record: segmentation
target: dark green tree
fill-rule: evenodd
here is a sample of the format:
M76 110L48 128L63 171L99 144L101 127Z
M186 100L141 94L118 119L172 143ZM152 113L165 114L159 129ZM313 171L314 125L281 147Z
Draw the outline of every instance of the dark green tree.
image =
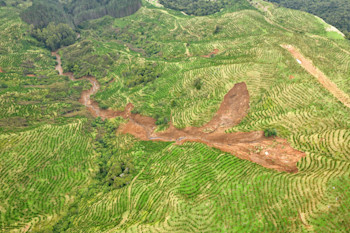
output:
M290 0L268 0L284 7L305 11L318 16L325 20L328 23L336 27L340 30L344 32L350 31L350 4L349 0Z
M53 51L54 51L61 47L62 46L66 46L70 45L74 43L76 39L76 35L72 28L65 24L59 23L61 24L50 23L47 27L42 29L38 28L37 29L33 28L31 33L33 37L44 43L47 47Z

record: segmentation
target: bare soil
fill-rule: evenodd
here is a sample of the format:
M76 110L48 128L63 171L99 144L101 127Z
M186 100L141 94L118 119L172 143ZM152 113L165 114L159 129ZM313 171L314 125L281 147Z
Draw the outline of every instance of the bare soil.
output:
M4 72L0 66L0 73L4 73Z
M306 156L305 153L296 150L284 139L279 138L265 137L263 131L229 133L225 133L226 130L240 123L242 119L246 116L249 109L249 93L245 83L237 83L226 95L217 112L211 121L201 127L188 127L184 129L177 129L170 122L170 126L165 132L155 132L156 126L156 122L154 118L131 113L134 106L129 102L124 111L115 111L110 109L106 110L100 109L97 102L91 100L90 96L96 93L100 87L97 81L94 77L88 76L82 78L90 81L92 85L92 89L82 92L80 102L87 107L93 116L105 119L120 116L130 121L118 128L118 133L130 134L141 140L166 141L171 141L180 145L186 142L196 142L203 143L207 145L232 154L239 158L251 161L267 168L293 173L298 172L297 163L301 158ZM65 75L75 82L75 79L72 73L63 73L60 56L56 53L52 54L56 56L58 64L56 68L60 75Z
M219 50L218 49L214 49L212 52L207 55L202 55L202 57L207 58L209 58L213 55L215 55L219 53Z
M306 71L312 75L317 78L317 79L320 83L322 85L342 103L347 107L350 108L350 97L344 92L338 88L336 84L331 81L323 72L318 69L313 65L312 61L304 57L297 49L290 45L281 45L282 47L286 49L291 53L293 57L301 62L300 64Z

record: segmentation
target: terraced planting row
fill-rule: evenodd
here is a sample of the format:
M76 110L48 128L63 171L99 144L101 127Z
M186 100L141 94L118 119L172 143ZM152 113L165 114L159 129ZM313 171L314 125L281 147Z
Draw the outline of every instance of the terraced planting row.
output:
M184 146L171 146L156 156L162 161L145 168L132 185L131 195L125 190L115 191L113 196L129 196L123 200L133 200L131 204L125 204L120 209L117 203L108 203L122 212L118 211L119 223L112 231L145 232L159 231L163 232L190 231L248 231L259 229L258 231L296 231L328 229L341 232L344 227L344 218L340 217L343 221L336 221L330 217L333 213L338 212L345 216L349 214L344 206L349 200L343 185L331 186L339 180L349 181L348 164L349 146L348 111L338 104L329 93L325 90L279 47L281 41L296 41L296 47L303 42L302 50L309 51L306 46L314 47L315 38L307 36L286 36L277 31L275 35L259 38L253 37L241 44L238 40L214 41L207 43L196 43L197 38L188 46L189 52L193 57L179 66L184 76L174 75L168 78L177 79L172 88L172 93L185 109L177 106L172 108L172 122L188 122L177 124L183 126L206 121L204 116L210 115L209 104L205 104L206 98L211 99L222 94L225 86L231 82L245 81L251 94L251 107L248 117L231 131L249 131L270 128L277 128L277 132L287 138L296 148L308 152L308 156L299 163L299 173L294 175L280 174L265 170L254 165L198 144L189 143ZM212 88L219 91L192 100L190 105L180 99L182 95L197 96ZM203 90L196 92L190 85L199 75L204 79ZM216 48L220 49L219 55L207 60L198 57ZM302 24L311 19L297 12L289 12ZM240 75L239 70L233 72L227 67L247 67ZM327 227L319 220L320 216L332 222ZM338 53L339 64L347 57L344 53ZM191 31L197 30L197 35L202 36L200 26L196 25ZM80 216L76 226L89 220ZM347 68L344 73L338 75L338 80L345 80ZM322 33L323 28L316 26L313 33ZM325 49L334 43L316 45ZM321 69L327 70L327 64L322 62ZM326 59L331 59L333 55L329 52ZM219 62L230 63L226 65L218 65ZM114 215L110 213L109 224ZM94 202L102 207L104 203ZM318 57L314 52L310 57ZM305 23L305 30L310 30ZM219 103L212 103L213 108ZM341 117L334 117L334 112ZM106 199L113 200L112 195ZM293 28L286 23L285 27ZM346 62L340 65L346 67ZM165 162L171 159L175 162ZM340 48L334 47L334 51ZM182 29L178 26L177 31Z
M73 230L81 230L90 232L103 230L130 232L172 232L193 231L207 232L220 231L302 231L309 223L317 221L314 217L324 214L330 209L346 214L347 210L341 207L343 202L349 199L340 199L346 195L346 190L338 190L331 185L339 179L345 179L349 174L347 170L350 164L331 159L322 159L317 163L313 162L315 154L303 160L301 167L301 171L297 174L278 173L238 159L230 155L196 143L187 143L182 146L170 145L158 153L150 155L149 161L129 187L114 191L93 199L93 205L82 205L80 213L73 218L74 224ZM335 224L334 227L342 227Z
M233 129L233 131L240 130L253 130L272 127L276 127L279 134L289 138L289 139L298 149L312 153L318 153L328 157L348 161L349 154L348 129L349 119L348 111L345 107L339 106L337 112L338 115L343 117L334 117L334 106L332 97L327 92L317 97L317 93L324 92L317 88L299 84L289 85L282 84L269 91L265 97L256 105L251 107L250 112L240 125Z
M299 65L279 44L294 44L337 84L345 92L349 92L347 82L350 45L343 41L335 41L325 37L324 28L312 15L270 6L262 12L249 10L206 17L190 17L169 10L144 7L134 15L120 19L104 19L93 21L97 29L81 29L82 39L93 41L94 54L117 53L121 55L104 77L100 77L101 91L94 96L99 103L114 109L121 109L131 101L143 115L166 117L178 127L202 125L209 121L218 108L223 97L235 83L246 81L251 101L248 115L241 124L229 130L231 132L276 129L279 136L288 139L294 148L308 153L298 164L299 173L293 174L273 171L199 143L186 143L182 146L169 143L139 141L129 135L118 135L111 143L116 149L110 162L117 161L126 156L132 158L135 168L132 181L120 189L102 188L90 179L96 175L100 155L92 145L92 139L101 140L100 131L90 134L87 130L90 123L84 118L64 118L59 125L42 123L41 127L22 129L18 132L0 134L0 205L0 229L4 231L28 230L39 231L52 230L52 226L65 225L70 232L249 232L254 231L301 232L306 231L325 232L341 232L349 223L349 158L350 151L349 110L340 104L309 75ZM0 57L1 79L11 86L32 85L44 82L37 78L30 82L23 76L23 69L17 67L29 58L33 58L35 75L48 75L48 85L56 86L66 82L54 73L54 62L48 51L38 47L24 33L28 28L20 20L13 8L0 9L1 40L0 49L6 48L15 55ZM0 90L0 97L34 98L47 104L44 114L35 103L28 105L6 98L0 99L0 118L35 116L36 121L63 114L76 100L46 100L45 96L51 87L30 87L23 89ZM131 88L125 86L127 79L120 74L132 65L141 66L146 62L156 62L162 69L162 76L152 82ZM146 45L145 41L159 44L159 52L151 55L135 51L135 47ZM131 46L119 41L124 34L115 37L116 27L138 37ZM85 84L73 82L63 88L76 91ZM14 46L16 39L25 42L20 46ZM195 86L196 79L201 79L200 89ZM217 53L203 58L217 49ZM73 97L74 91L67 96Z
M47 125L36 129L14 134L4 134L0 135L0 160L1 167L0 174L1 198L1 211L0 216L2 230L8 231L12 229L28 228L32 228L35 222L39 227L51 224L58 220L58 215L67 208L67 205L72 204L77 187L88 184L92 162L91 147L89 144L89 139L82 128L86 121L76 121L78 122L62 126L55 126Z

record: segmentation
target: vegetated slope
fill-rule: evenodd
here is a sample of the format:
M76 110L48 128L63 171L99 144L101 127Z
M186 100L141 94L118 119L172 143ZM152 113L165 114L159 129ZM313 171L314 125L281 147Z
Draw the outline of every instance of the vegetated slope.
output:
M59 215L66 211L67 206L74 203L75 196L79 186L83 186L87 184L91 174L92 161L91 146L89 143L89 138L82 128L87 121L77 121L76 122L62 126L45 125L36 129L14 134L3 134L0 136L1 192L0 196L1 204L1 214L2 230L7 231L18 229L25 231L29 229L42 229L53 224L59 219ZM34 227L37 221L41 222L40 227Z
M139 173L128 187L111 191L97 196L82 195L78 213L68 218L72 222L70 231L94 232L98 231L109 232L200 232L277 231L300 232L311 228L320 231L327 229L340 232L347 229L349 212L346 207L349 203L349 195L347 191L349 174L349 164L322 159L317 163L313 162L318 158L307 158L303 160L300 173L292 174L272 172L261 167L239 159L208 147L202 144L188 143L182 146L170 145L164 148L157 144L151 145L142 141L138 146L141 150L136 157L143 158L144 162L136 167ZM126 136L119 136L117 140L125 145L126 140L130 146L135 143ZM142 152L142 148L152 146L159 151L152 153ZM331 215L339 211L344 215L337 214L339 219L333 219ZM329 219L330 223L324 224L323 219ZM333 172L331 166L336 166L338 170ZM322 219L317 219L321 214Z
M59 23L64 23L73 26L72 21L72 16L67 14L63 5L59 1L55 0L49 0L45 1L39 0L34 0L33 5L22 12L21 15L22 20L28 23L33 25L38 28L43 28L47 27L50 22Z
M208 17L198 17L182 16L172 11L145 7L130 17L115 20L101 19L83 25L82 34L84 41L62 50L63 65L68 68L73 61L78 66L89 60L72 59L74 54L79 54L77 48L89 42L90 54L98 56L119 53L119 58L112 63L106 74L92 71L101 85L101 90L94 97L101 105L121 110L130 102L135 105L134 113L156 117L160 130L166 128L166 122L171 121L176 127L201 126L210 121L218 109L222 99L235 83L246 81L251 98L249 114L239 125L227 131L232 132L274 129L297 149L306 152L308 156L298 163L299 172L293 175L267 170L198 143L187 143L181 146L137 141L129 135L118 134L112 141L116 147L140 149L129 154L134 160L136 173L130 185L125 188L102 192L94 191L100 195L82 195L82 200L79 204L79 212L66 217L57 226L70 222L69 231L106 232L163 232L278 231L299 232L307 230L322 231L345 231L349 225L349 210L345 207L350 201L348 193L350 151L349 110L330 93L284 49L279 45L291 44L302 52L344 92L349 94L350 44L344 40L333 40L327 32L324 24L314 16L303 12L275 7L271 4L260 1L253 1L260 11L248 10ZM149 82L142 82L128 88L128 81L136 76L131 70L138 67L144 68L145 62L153 64L162 75ZM141 152L152 146L157 152Z
M67 46L73 44L75 41L77 36L72 29L87 20L96 19L108 15L114 17L122 17L135 13L141 6L141 0L116 0L98 1L92 0L88 1L74 0L67 3L63 3L57 0L50 0L46 1L40 0L34 0L33 5L21 12L21 16L22 20L32 25L31 31L31 35L40 41L44 43L46 47L54 51L63 46Z
M135 13L141 6L141 0L107 0L103 1L91 0L76 0L70 1L67 5L57 0L34 0L32 6L28 8L21 14L21 18L26 22L40 28L46 27L50 22L59 23L65 23L74 26L78 26L82 22L87 20L96 19L108 15L115 17L122 17Z
M304 11L309 12L320 17L330 24L334 25L337 28L344 32L350 32L350 0L321 0L317 1L309 0L268 0L271 2L277 3L281 6Z
M77 111L85 111L78 102L82 90L89 87L87 82L82 82L74 84L67 79L63 79L57 75L55 71L47 68L55 65L55 61L48 50L38 46L39 44L36 40L27 34L28 26L19 19L18 14L18 10L9 7L0 10L1 29L0 38L0 65L1 69L0 90L1 99L0 122L0 132L14 131L20 128L32 127L44 123L64 123L67 119L63 115Z
M7 187L8 198L0 200L1 230L47 230L79 232L173 232L272 231L295 232L311 231L320 232L346 232L349 227L349 179L350 149L349 110L312 77L280 44L292 44L344 92L349 94L349 45L348 41L331 39L322 23L312 15L290 9L278 8L262 1L253 1L260 10L248 10L207 17L194 17L181 15L171 10L144 7L134 15L120 19L107 17L83 24L80 41L60 51L65 68L96 76L102 90L93 97L105 108L122 109L130 102L135 105L134 113L156 117L161 131L171 119L175 127L200 126L210 121L218 109L224 96L236 83L245 82L251 97L249 113L241 123L228 131L232 132L274 129L296 149L306 152L307 156L298 163L299 173L293 174L276 172L199 143L186 143L182 145L160 142L143 142L129 135L115 133L123 121L118 119L103 121L99 119L91 122L80 107L73 108L84 85L80 82L69 82L56 74L54 61L49 52L37 46L37 42L24 34L28 27L20 21L17 10L10 7L0 10L2 23L0 52L1 84L1 108L3 122L17 121L16 116L30 117L29 126L6 128L7 133L0 136L5 141L13 139L8 152L5 145L0 151L6 151L6 165L1 164L0 174L11 179L20 177L23 170L33 179L45 176L37 181ZM60 194L30 196L31 185L40 186L40 193L47 193L45 179L49 179L50 189L57 190L56 184L71 192L68 201L56 200ZM86 181L85 168L79 168L80 162L86 164L85 158L90 158L92 152L94 156L91 161L94 177ZM13 193L18 190L45 208L34 207L30 201L16 201ZM36 146L32 149L16 147L15 143L26 141L21 135L26 135ZM33 165L41 157L46 161L42 166L46 173L42 176ZM51 156L55 165L62 163L61 170L50 168ZM77 168L67 175L67 162ZM25 154L27 163L18 158L15 154ZM129 87L128 80L138 80L137 84ZM64 83L58 92L53 88L59 83ZM10 177L4 167L14 168ZM76 172L81 175L77 182L69 178L76 177ZM53 173L60 182L54 183L51 178ZM72 143L66 148L65 136ZM55 132L41 132L49 127ZM60 148L59 158L53 148ZM262 148L256 147L253 152L259 152ZM44 144L38 143L45 136ZM81 192L75 192L77 184ZM34 211L26 211L30 205ZM20 102L26 97L29 102Z
M202 143L232 154L240 158L249 160L265 167L277 170L295 173L298 170L296 165L305 154L292 148L286 141L276 137L268 139L267 136L276 136L276 132L271 135L264 135L264 132L254 132L231 134L226 134L225 130L238 124L246 115L249 108L249 94L245 83L237 83L226 95L213 119L201 128L189 127L183 130L177 129L171 125L165 132L154 132L156 127L156 123L155 119L137 114L132 114L133 106L130 102L126 107L125 111L116 111L100 108L96 102L91 100L91 96L97 93L100 87L95 77L85 76L81 79L89 80L92 85L90 90L82 92L80 101L91 113L95 117L101 118L102 120L115 118L120 116L129 121L119 131L125 134L130 134L141 140L172 142L179 144L186 142L197 142ZM55 52L51 53L57 57L57 62L56 69L62 76L67 75L73 81L77 81L73 73L63 73L61 57ZM258 151L253 151L257 147L262 148ZM270 134L267 130L265 134Z
M107 15L118 18L127 16L132 14L136 12L141 6L141 0L104 0L106 1L92 0L87 1L85 0L74 0L66 6L67 12L73 16L75 26L78 25L82 22L87 20L96 19Z
M74 201L78 189L85 186L89 183L94 165L91 150L91 139L89 131L89 123L85 109L79 104L80 92L90 87L87 82L72 83L66 79L58 76L50 67L54 67L55 61L51 56L49 51L38 46L38 42L27 34L28 25L22 22L18 15L20 10L13 7L0 8L0 130L0 231L6 232L19 231L25 232L30 229L34 231L42 231L49 230Z
M271 8L271 18L256 11L242 11L215 18L205 18L170 16L160 10L154 10L143 8L140 12L130 17L118 20L113 23L106 20L99 20L86 26L87 39L92 38L102 38L90 43L89 62L96 62L91 57L118 53L120 57L112 63L109 73L101 75L101 72L92 70L91 75L96 76L104 88L94 97L104 106L109 106L116 109L123 108L131 101L135 106L135 110L162 120L163 118L172 119L174 125L181 128L193 125L199 126L210 120L216 111L223 97L234 84L243 81L247 81L253 99L259 99L269 86L274 86L279 82L284 83L288 82L293 83L297 80L308 75L290 55L280 47L281 42L291 44L300 49L304 55L312 59L315 65L322 71L342 90L346 93L350 93L348 76L349 70L349 54L345 52L348 44L345 40L335 42L327 37L327 33L324 27L317 18L306 13L280 8ZM143 67L144 58L138 58L139 54L155 65L157 74L161 71L161 76L146 85L142 83L127 89L126 85L133 75L123 75L138 67ZM78 49L87 43L85 41L63 50L63 59L70 58L62 65L68 68L77 63L78 71L88 63L81 59L84 53L79 54ZM210 59L201 57L210 53L216 49L220 51ZM198 79L202 87L198 90L194 85ZM243 25L247 22L255 25L248 28ZM220 29L218 33L214 33L217 25ZM148 51L149 46L157 49ZM266 86L259 86L256 80ZM291 74L296 79L288 79ZM236 24L230 24L233 19ZM109 42L102 42L108 38ZM303 81L314 80L308 78ZM293 35L287 34L296 31ZM310 41L308 45L303 42ZM160 25L157 21L164 22ZM287 17L292 20L286 21ZM286 66L291 68L281 68Z
M185 14L194 15L200 16L213 14L218 12L225 8L234 8L237 10L247 9L251 8L247 1L243 0L236 0L232 1L222 0L213 1L201 0L159 0L159 3L163 5L168 8L181 11L185 13Z
M316 78L317 78L320 83L331 93L341 102L347 107L350 108L350 97L336 86L333 82L320 71L315 67L313 66L312 61L311 61L306 58L298 51L292 46L288 45L281 45L286 49L294 56L304 69L305 69L312 75Z

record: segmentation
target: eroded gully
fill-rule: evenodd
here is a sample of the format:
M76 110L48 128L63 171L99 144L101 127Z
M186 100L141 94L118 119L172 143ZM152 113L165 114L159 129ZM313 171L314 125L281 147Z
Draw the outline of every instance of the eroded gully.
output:
M184 129L177 129L171 124L167 130L162 132L155 132L156 127L155 120L150 117L131 113L133 106L130 102L123 111L117 111L109 109L105 110L100 108L97 102L91 99L91 96L97 93L100 87L98 82L95 77L89 76L85 76L80 79L84 79L89 80L92 86L89 90L83 91L79 102L84 105L94 117L100 117L104 119L114 118L118 116L128 119L128 122L120 127L117 133L127 133L132 135L141 140L166 141L172 141L179 145L185 142L194 142L203 143L207 145L232 154L239 158L251 161L267 168L293 173L298 172L297 163L306 154L291 147L287 140L276 137L265 137L262 131L247 132L225 133L226 130L238 124L247 115L249 108L249 94L245 83L238 83L226 94L221 104L219 109L211 121L201 127L188 127ZM56 68L60 75L68 76L70 80L75 81L73 73L63 73L61 57L56 51L51 54L56 56L57 63Z

